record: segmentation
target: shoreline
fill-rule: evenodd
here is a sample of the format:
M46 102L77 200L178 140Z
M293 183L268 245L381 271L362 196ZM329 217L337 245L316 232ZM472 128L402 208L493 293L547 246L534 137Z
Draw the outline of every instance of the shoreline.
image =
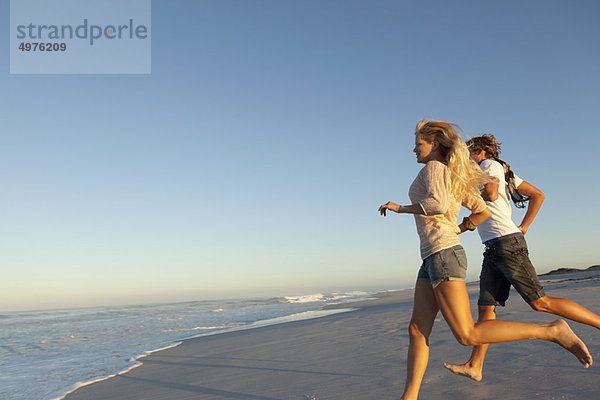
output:
M407 338L406 330L412 307L412 289L375 294L377 298L325 306L323 311L348 309L351 305L353 310L320 317L279 323L185 339L179 346L146 356L141 366L103 381L82 386L64 396L64 400L134 399L155 400L166 398L189 399L195 398L210 399L305 399L312 395L317 399L332 399L397 398L403 387ZM481 399L490 387L500 390L498 379L515 377L514 373L501 375L507 365L519 373L512 398L521 399L519 390L536 396L546 389L567 391L571 399L587 399L579 395L586 392L592 374L597 383L596 366L581 372L576 361L557 346L533 340L490 346L490 356L484 373L494 378L483 383L472 383L465 378L457 377L440 367L441 363L464 361L469 351L456 343L445 323L439 315L432 336L432 353L422 392L422 398L434 398L444 392L449 400L459 399L447 393L462 393L462 398ZM540 277L550 296L571 298L599 314L600 308L595 300L600 292L600 271L587 271L592 273L583 275L579 272ZM498 318L535 323L546 323L557 318L552 315L534 312L512 291L506 307L500 308ZM579 324L569 323L598 359L597 329ZM542 375L555 373L556 368L561 368L562 389ZM467 286L473 310L478 292L477 282L469 282ZM526 384L528 379L541 380L546 383L534 392ZM335 393L345 393L340 398ZM535 355L544 354L544 359Z
M315 310L257 321L242 327L235 327L222 330L195 335L181 340L176 343L155 350L147 351L135 359L137 363L119 372L103 377L96 378L85 382L79 382L73 385L63 394L57 397L50 397L46 400L70 400L72 394L83 388L121 376L128 373L137 368L141 367L145 364L140 360L146 358L152 354L175 348L185 344L186 342L213 336L218 336L239 333L243 333L247 331L300 322L308 322L341 314L354 312L366 308L377 306L394 304L399 293L410 293L410 299L412 299L412 288L403 289L380 292L370 295L367 299L327 305Z
M346 307L349 303L353 305L354 301L346 303L341 303L324 306L319 309L256 321L247 325L238 327L233 327L211 332L203 333L181 339L171 344L156 349L145 351L141 354L135 357L135 364L128 367L118 372L102 377L93 378L88 381L78 382L67 388L64 391L60 390L52 394L45 396L42 400L62 400L72 393L84 387L111 379L128 373L134 369L142 366L143 362L141 360L155 353L174 348L181 345L186 341L205 337L249 330L293 322L323 318L328 316L357 310L357 308ZM412 290L410 289L400 289L403 290Z
M77 388L124 373L140 365L141 357L177 343L185 339L237 329L253 328L257 326L319 316L337 311L318 310L324 305L366 298L374 292L365 290L340 293L313 293L309 295L216 300L110 307L75 308L55 311L20 313L0 316L5 322L2 332L7 341L1 350L5 371L0 398L50 400L60 398ZM19 333L26 328L29 333L26 337Z
M105 377L101 377L84 382L79 382L71 386L65 393L60 395L57 397L53 397L52 398L53 394L46 396L51 400L62 400L68 395L83 387L96 383L108 380L117 376L125 374L131 371L136 368L140 367L144 364L140 360L151 355L151 354L177 347L183 343L183 341L179 341L179 342L154 350L147 351L140 355L134 358L137 363L121 371L114 374L109 375Z

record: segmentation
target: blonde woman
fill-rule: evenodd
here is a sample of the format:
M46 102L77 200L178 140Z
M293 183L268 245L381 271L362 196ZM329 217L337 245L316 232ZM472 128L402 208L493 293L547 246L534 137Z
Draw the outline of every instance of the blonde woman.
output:
M409 194L412 205L403 206L390 202L380 206L379 211L384 217L388 209L397 213L414 214L420 241L420 247L423 263L418 273L414 296L413 312L409 327L410 340L407 359L407 378L402 400L417 399L423 376L427 367L429 351L429 338L436 315L440 311L458 342L466 346L526 339L541 339L557 343L575 355L586 368L592 364L592 358L584 343L573 333L565 321L558 320L550 324L538 325L497 320L489 320L475 323L472 318L465 282L467 263L464 251L460 244L458 234L467 230L472 230L492 215L479 193L478 186L492 182L470 158L469 150L455 129L461 129L457 125L442 121L421 120L417 125L415 135L415 151L418 163L425 164L410 187ZM473 213L457 226L456 222L462 204Z

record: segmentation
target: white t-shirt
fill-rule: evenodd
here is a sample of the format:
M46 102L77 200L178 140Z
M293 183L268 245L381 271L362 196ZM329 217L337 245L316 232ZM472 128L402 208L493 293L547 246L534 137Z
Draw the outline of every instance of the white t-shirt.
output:
M487 175L497 178L499 183L498 192L498 197L494 202L486 201L486 204L493 215L477 227L478 232L483 242L511 234L520 232L517 226L511 219L512 213L510 198L505 179L504 170L503 165L492 159L485 159L479 164ZM524 181L516 175L514 175L515 181L515 186L517 187Z

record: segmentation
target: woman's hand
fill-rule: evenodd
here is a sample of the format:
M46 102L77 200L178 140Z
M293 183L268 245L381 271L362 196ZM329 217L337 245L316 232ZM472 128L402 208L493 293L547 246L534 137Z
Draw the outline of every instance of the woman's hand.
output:
M380 215L385 216L386 216L386 212L388 209L395 212L399 212L399 210L400 206L397 204L390 201L385 204L380 206L378 212L379 210Z
M479 213L472 213L468 218L470 221L472 225L477 226L479 225L486 220L492 216L491 211L486 206L485 210ZM458 226L460 230L459 234L460 234L468 230L464 225L464 223L462 223L458 225Z

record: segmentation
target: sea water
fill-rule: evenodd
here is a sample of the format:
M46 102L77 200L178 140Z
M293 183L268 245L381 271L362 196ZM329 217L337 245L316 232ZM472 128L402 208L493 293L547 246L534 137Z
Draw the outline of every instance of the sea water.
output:
M328 295L318 294L296 297L201 301L167 304L92 308L46 311L0 313L0 400L50 400L61 399L69 392L80 386L125 372L142 364L143 357L155 351L178 345L181 340L200 335L213 334L299 319L312 318L324 315L324 311L318 311L325 305L358 300L370 297L368 292L351 292L353 293Z

